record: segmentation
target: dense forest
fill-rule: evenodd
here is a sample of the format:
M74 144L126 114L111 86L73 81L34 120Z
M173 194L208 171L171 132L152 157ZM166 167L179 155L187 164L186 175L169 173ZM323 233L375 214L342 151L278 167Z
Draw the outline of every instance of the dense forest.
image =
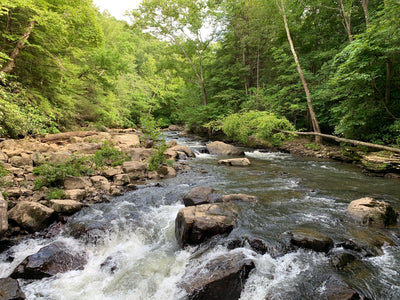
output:
M20 137L30 134L54 133L79 126L134 127L139 125L141 116L151 114L163 127L172 124L186 124L192 128L222 129L228 135L237 135L242 142L251 134L269 137L271 124L282 129L320 131L324 133L381 144L400 146L400 19L400 2L396 0L285 0L144 0L139 8L129 12L132 23L117 20L105 12L101 14L91 0L0 0L0 135L4 137Z

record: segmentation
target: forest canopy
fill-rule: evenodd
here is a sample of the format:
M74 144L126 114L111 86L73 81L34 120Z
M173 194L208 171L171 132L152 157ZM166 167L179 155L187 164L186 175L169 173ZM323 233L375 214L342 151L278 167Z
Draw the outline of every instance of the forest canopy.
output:
M206 124L218 124L229 117L242 115L273 116L290 122L295 130L314 130L310 114L310 100L322 132L339 136L382 144L400 145L400 12L400 2L396 0L312 0L308 1L280 0L144 0L139 8L130 12L131 23L117 20L106 12L101 14L91 0L0 0L0 136L20 137L30 134L52 133L90 124L109 127L136 127L143 115L150 114L163 126L171 124L187 124L192 128L202 128ZM299 74L300 66L309 91L307 96ZM293 60L296 53L298 61Z

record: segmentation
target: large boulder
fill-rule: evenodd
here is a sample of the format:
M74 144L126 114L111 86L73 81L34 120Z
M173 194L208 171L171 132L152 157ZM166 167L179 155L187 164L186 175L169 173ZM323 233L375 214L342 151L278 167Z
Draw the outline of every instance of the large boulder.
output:
M302 248L309 249L313 250L317 252L323 252L327 253L331 249L333 248L334 244L332 239L324 234L314 230L310 229L298 229L290 232L290 241L292 245Z
M195 155L191 149L186 146L182 145L176 145L172 147L167 149L165 153L168 157L169 158L173 159L177 159L191 157L195 157Z
M214 204L205 204L196 206L192 206L183 208L179 211L175 221L175 235L179 245L183 248L189 245L196 245L216 235L228 233L232 231L236 222L237 214L233 206L221 203L216 203Z
M343 281L336 275L333 275L324 281L323 289L319 289L321 290L320 298L318 299L340 300L369 299L365 298L356 291L351 288Z
M129 175L129 176L131 180L135 180L144 178L146 172L147 166L146 164L136 161L127 161L123 163L122 168L123 172Z
M99 190L104 191L109 191L111 187L111 185L109 181L105 177L101 176L92 176L91 179L92 182L94 187Z
M8 229L8 217L7 213L8 209L8 204L6 200L4 200L4 198L0 190L0 236L1 238Z
M216 198L215 194L213 194L214 190L212 188L208 187L199 186L199 187L192 188L183 198L183 203L184 201L185 206L192 206L210 203L215 201L212 200L216 200Z
M113 177L113 181L115 185L119 186L123 186L129 184L130 184L130 179L129 175L125 174L118 174Z
M250 272L255 266L252 260L248 258L243 254L239 252L234 252L222 255L208 262L198 270L191 269L184 277L184 281L180 285L187 293L190 300L232 300L239 299L246 280Z
M65 193L66 197L72 200L81 201L85 198L86 194L86 190L84 189L73 189L69 190L65 190Z
M247 158L234 158L232 159L228 159L220 160L219 159L218 164L229 166L238 166L242 167L244 166L248 166L251 164L249 159Z
M349 205L347 209L347 214L353 219L358 222L362 224L380 227L383 227L397 222L397 214L392 206L388 203L384 201L378 201L374 199L369 197L365 197L357 200L352 201Z
M30 279L41 279L45 277L49 277L72 270L82 270L87 261L85 257L80 253L76 253L68 249L67 245L61 242L55 242L42 248L35 254L31 255L26 258L15 268L10 277L17 279L17 278Z
M140 144L140 140L138 135L134 134L120 134L118 135L114 135L112 138L112 140L115 144L130 147L137 146Z
M64 187L67 191L68 190L85 189L87 187L91 187L92 185L92 183L89 177L80 177L68 176L64 181Z
M8 212L8 218L18 223L22 227L32 232L39 231L49 225L53 219L54 210L43 205L39 203L33 202L21 201L14 207Z
M227 144L223 142L217 141L207 144L206 147L210 154L219 155L232 155L234 156L239 155L243 155L243 151L232 145Z
M79 211L83 208L83 204L77 201L72 200L58 199L53 199L49 201L50 203L51 208L54 209L55 212L69 215L75 213Z
M21 300L26 299L26 297L21 288L18 281L16 279L10 278L1 278L0 281L0 299L9 300Z

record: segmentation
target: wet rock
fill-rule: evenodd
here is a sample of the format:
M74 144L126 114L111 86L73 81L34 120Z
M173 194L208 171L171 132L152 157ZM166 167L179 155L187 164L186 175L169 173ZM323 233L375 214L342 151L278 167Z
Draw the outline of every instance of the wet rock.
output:
M103 239L105 234L110 228L110 223L96 221L94 220L89 223L80 222L74 223L70 223L66 229L66 234L73 237L76 239L80 239L87 243L96 244L98 241Z
M336 269L340 271L345 270L347 266L357 259L357 258L354 254L344 250L345 251L340 251L336 253L331 257L330 261L332 266Z
M192 206L204 204L211 203L214 198L213 194L214 190L212 188L208 187L199 186L199 187L192 188L183 198L183 203L184 201L185 206Z
M169 166L165 166L163 165L162 167L161 165L157 171L158 175L162 176L164 178L172 178L176 176L177 174L176 170L173 168Z
M8 209L8 203L4 198L0 190L0 238L3 236L8 229L8 217L7 213Z
M101 262L100 268L101 270L106 271L112 274L114 274L117 270L118 272L119 266L117 260L118 259L114 256L108 256L102 264Z
M311 229L298 229L290 232L290 243L295 246L302 248L309 249L313 250L317 252L323 252L327 253L331 249L332 249L334 245L333 240L329 237L321 233Z
M130 179L129 175L125 174L114 175L113 180L114 184L118 186L122 186L126 185L130 183Z
M167 149L168 150L164 153L172 159L179 158L179 154L182 153L184 157L184 158L191 157L195 157L195 154L187 146L181 145L176 145L172 147Z
M69 215L73 214L77 212L83 208L83 204L77 201L71 200L63 200L53 199L49 201L50 203L51 208L54 209L55 212Z
M68 190L85 189L87 187L91 187L92 185L92 183L89 177L80 177L68 176L64 181L64 187L67 191Z
M185 207L179 211L175 221L175 235L179 245L183 248L188 245L196 245L216 235L223 234L231 232L236 222L236 211L232 205L219 203L217 204L206 204L195 206Z
M347 214L353 219L361 224L379 227L382 227L393 224L397 222L397 214L393 208L389 203L382 201L378 201L369 197L367 197L352 201L349 205L347 209Z
M234 155L232 156L239 155L243 155L244 153L243 151L232 145L217 141L216 141L206 145L207 149L208 150L210 154L219 155Z
M224 195L221 197L221 201L224 202L238 201L249 202L257 202L258 200L259 199L255 196L245 194L239 193L241 194L234 194Z
M220 256L210 261L197 270L190 269L184 276L184 281L179 285L187 292L189 300L230 300L239 299L243 288L251 270L255 268L254 262L241 253L229 253Z
M43 205L39 203L22 201L20 202L8 212L8 218L18 223L22 227L28 230L33 232L38 231L44 228L50 224L53 220L54 210Z
M321 291L320 299L339 300L348 300L367 299L362 297L358 292L352 289L344 282L335 276L330 276L323 284Z
M92 182L94 187L99 190L104 191L109 191L111 186L110 182L105 177L101 176L93 176L90 178Z
M21 300L26 299L26 297L21 288L18 281L16 279L10 278L1 278L0 281L0 299L9 300Z
M244 166L248 166L251 164L249 159L247 158L232 158L234 159L230 159L220 160L219 159L218 164L229 166L240 166L240 167Z
M55 242L42 248L35 254L29 256L22 261L14 270L10 277L17 279L17 278L30 279L41 279L45 277L50 277L60 273L62 273L73 270L79 270L83 269L87 259L81 254L75 253L69 249L67 245L61 242Z
M81 201L85 198L86 194L86 190L84 189L73 189L69 190L65 190L65 193L66 197L72 200Z

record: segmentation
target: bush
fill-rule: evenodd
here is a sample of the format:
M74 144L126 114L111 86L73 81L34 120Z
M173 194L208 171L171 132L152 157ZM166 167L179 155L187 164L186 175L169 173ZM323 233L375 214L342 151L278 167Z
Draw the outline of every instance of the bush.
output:
M110 166L114 167L115 166L122 165L125 161L129 160L129 157L124 154L120 151L113 147L113 145L108 142L105 142L101 148L101 149L97 151L91 159L91 160L96 166L100 168L106 166Z
M251 136L268 141L273 145L281 144L279 143L290 138L287 134L276 131L279 130L294 131L295 129L293 125L285 118L276 116L275 114L263 111L249 111L249 112L233 114L223 119L222 124L222 131L230 138L244 144L248 144L248 138Z
M62 189L58 188L54 188L49 190L48 198L49 200L54 199L65 199L66 197L65 191Z

